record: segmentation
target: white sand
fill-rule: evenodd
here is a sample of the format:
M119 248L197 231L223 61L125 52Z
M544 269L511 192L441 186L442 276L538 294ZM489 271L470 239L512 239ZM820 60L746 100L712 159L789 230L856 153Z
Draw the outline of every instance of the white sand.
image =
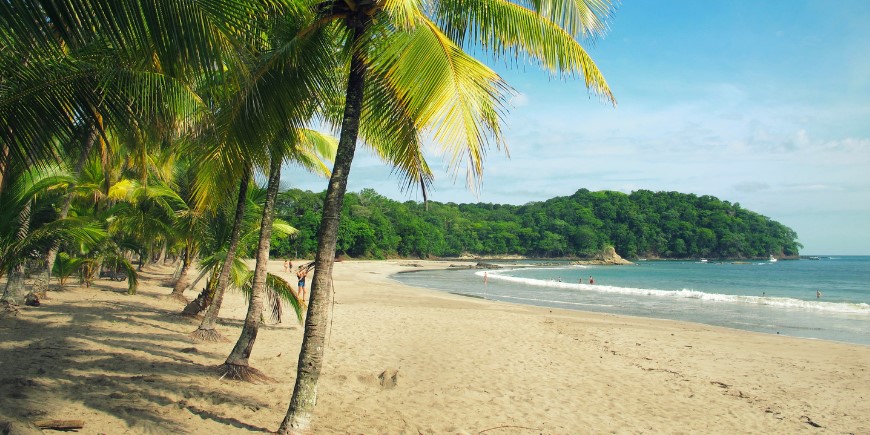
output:
M511 305L407 287L386 278L411 263L444 268L449 263L412 261L337 262L334 275L336 291L333 321L314 424L314 433L664 433L870 433L870 347L752 333L694 324ZM159 297L168 293L169 268L153 268L143 274L138 296L126 296L124 284L101 281L96 288L71 287L52 293L40 308L24 308L16 319L0 319L0 421L32 421L42 419L84 419L83 434L172 433L218 434L276 430L285 413L292 391L302 330L293 318L261 329L251 360L252 365L277 379L273 384L251 384L216 379L214 367L223 362L238 335L246 306L239 293L225 299L220 330L232 343L193 343L186 336L199 322L179 316L181 305ZM383 388L377 376L385 370L397 370L397 386ZM269 270L282 275L282 262L273 261Z

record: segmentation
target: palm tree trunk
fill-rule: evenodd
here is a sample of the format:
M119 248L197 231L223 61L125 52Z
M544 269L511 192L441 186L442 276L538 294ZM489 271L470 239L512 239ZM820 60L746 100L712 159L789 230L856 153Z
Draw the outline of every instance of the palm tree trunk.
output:
M73 176L79 177L90 154L96 141L97 135L97 130L92 130L85 142L85 145L81 152L74 168ZM51 273L60 245L60 241L58 240L53 242L46 255L46 286L50 281ZM71 207L73 193L71 192L65 197L59 213L59 219L65 219ZM74 186L70 186L71 190Z
M18 263L9 271L7 283L3 294L0 300L11 303L16 304L22 303L24 299L24 284L25 268L24 263Z
M278 433L283 434L308 432L317 398L317 384L322 366L329 312L329 303L332 293L332 276L339 223L349 174L355 151L358 134L366 72L367 68L360 54L354 52L352 56L340 137L333 169L324 202L323 212L318 234L318 248L315 259L315 269L311 287L303 341L298 361L296 382L289 407ZM369 23L364 22L354 29L354 47L360 39Z
M250 173L249 167L242 176L240 184L233 226L225 260L222 266L214 296L208 305L200 308L206 310L200 326L190 334L192 339L207 341L226 341L215 328L224 293L229 283L230 274L239 242L246 204Z
M2 135L3 143L2 148L0 148L0 195L4 191L5 187L8 182L8 172L11 165L10 151L10 146L13 142L13 130L12 126L7 126L4 128L0 128L0 135Z
M159 256L158 257L156 264L161 266L165 265L165 258L166 260L167 247L168 243L165 239L162 243Z
M260 321L262 314L271 239L275 204L279 187L282 158L276 151L272 157L265 204L263 209L256 261L250 298L246 317L240 337L223 366L224 375L235 379L251 381L268 378L248 365L248 360L257 336Z
M24 299L24 293L25 287L24 283L25 275L24 259L20 259L9 272L6 287L0 300L8 305L22 303ZM27 201L19 215L18 220L19 227L16 232L16 239L21 240L27 237L29 231L31 210L31 201Z
M205 287L198 295L195 299L186 305L181 314L185 316L195 316L205 308L203 307L208 307L213 299L217 289L217 278L218 272L216 268L210 275L211 275L209 279L207 279Z
M189 282L188 275L192 262L190 259L190 249L188 244L182 253L182 266L177 280L174 285L173 290L168 297L177 300L187 302L183 295L184 290L186 289Z
M198 277L192 282L190 284L186 285L182 291L182 293L186 291L194 288L199 282L202 278L206 276L206 274L200 273Z

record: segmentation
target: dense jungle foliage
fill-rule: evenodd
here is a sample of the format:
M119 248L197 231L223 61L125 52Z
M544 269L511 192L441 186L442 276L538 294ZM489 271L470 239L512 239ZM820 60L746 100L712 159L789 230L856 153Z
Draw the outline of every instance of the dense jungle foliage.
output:
M358 193L348 193L344 204L337 249L338 253L352 257L384 258L393 257L455 257L463 255L494 256L515 255L544 258L567 258L592 256L606 246L613 246L620 255L627 258L756 258L797 256L800 246L794 231L774 220L712 196L642 190L628 194L612 191L591 192L583 188L572 195L519 206L481 203L464 204L429 202L428 206L414 201L400 202L388 199L368 188ZM272 240L272 255L280 257L310 257L316 249L316 231L324 194L296 189L283 193L277 207L277 215L301 231L295 236Z

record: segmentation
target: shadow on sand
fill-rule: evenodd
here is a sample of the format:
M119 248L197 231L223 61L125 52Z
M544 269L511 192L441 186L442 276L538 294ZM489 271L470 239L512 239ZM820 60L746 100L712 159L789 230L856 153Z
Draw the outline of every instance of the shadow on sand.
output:
M135 432L188 433L191 428L165 416L184 410L202 420L208 420L244 431L271 432L267 429L238 420L239 410L256 411L270 406L265 397L261 399L234 393L232 382L219 382L214 368L224 360L225 354L199 350L204 347L187 339L186 333L196 328L193 321L167 309L149 304L156 295L125 296L126 286L100 281L89 289L67 287L50 293L46 303L37 308L26 307L17 317L0 319L0 400L0 421L7 419L30 421L64 415L78 405L119 419ZM151 273L152 282L162 282L168 276Z

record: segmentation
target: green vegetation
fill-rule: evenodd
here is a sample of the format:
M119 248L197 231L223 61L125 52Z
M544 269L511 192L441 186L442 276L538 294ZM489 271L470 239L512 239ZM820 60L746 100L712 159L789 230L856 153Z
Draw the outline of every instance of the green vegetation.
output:
M793 230L766 217L712 196L642 190L627 194L611 191L591 192L583 188L572 195L519 206L477 203L473 204L396 202L368 189L346 195L337 244L337 252L351 257L383 258L394 257L455 257L466 254L485 256L517 255L531 257L585 257L593 255L606 246L613 246L620 255L629 258L765 258L769 256L796 256L800 247ZM281 195L277 213L301 231L291 237L277 239L272 243L273 255L280 257L309 257L316 247L315 233L320 216L322 194L290 190Z
M280 297L289 302L301 319L301 306L286 283L266 273L272 242L294 232L273 218L283 209L277 194L283 165L293 161L306 170L330 177L326 193L305 206L317 215L291 215L288 224L306 227L305 254L315 253L315 267L294 394L280 433L308 431L316 396L332 289L331 276L335 250L373 255L425 255L445 249L414 220L428 216L407 208L404 216L366 216L366 204L348 200L349 217L342 222L346 185L358 141L384 160L409 186L426 191L434 178L423 153L423 143L440 147L452 171L466 170L471 184L479 180L487 150L503 148L502 123L513 91L496 72L471 54L504 60L509 65L536 65L559 78L581 78L589 93L615 103L608 85L579 41L603 35L613 8L608 0L509 2L489 0L382 1L302 0L67 0L0 0L0 221L0 276L7 276L0 307L14 313L30 276L57 277L66 280L77 272L85 285L101 276L125 276L130 296L136 295L137 271L170 258L178 260L178 279L171 296L182 300L192 262L208 277L194 312L206 311L194 339L220 339L214 328L224 289L232 285L249 293L249 309L238 341L222 367L226 377L251 380L263 376L248 365L264 308L279 316ZM401 222L384 247L376 246L384 233L368 226L390 222ZM252 273L235 273L237 256L257 259ZM338 132L337 140L312 130L313 125ZM253 186L257 173L268 181L262 190Z

